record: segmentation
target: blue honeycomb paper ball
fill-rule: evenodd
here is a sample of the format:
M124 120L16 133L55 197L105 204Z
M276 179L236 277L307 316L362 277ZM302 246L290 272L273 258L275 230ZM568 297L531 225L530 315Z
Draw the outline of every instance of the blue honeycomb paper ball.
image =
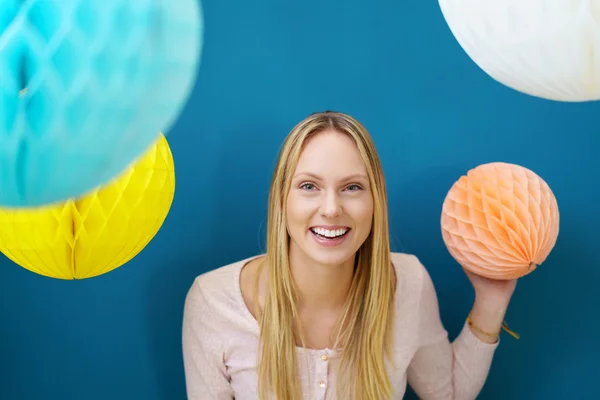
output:
M166 135L179 116L188 99L194 84L201 57L203 40L203 16L200 0L0 0L0 207L36 207L79 197L115 178L148 149L163 131Z

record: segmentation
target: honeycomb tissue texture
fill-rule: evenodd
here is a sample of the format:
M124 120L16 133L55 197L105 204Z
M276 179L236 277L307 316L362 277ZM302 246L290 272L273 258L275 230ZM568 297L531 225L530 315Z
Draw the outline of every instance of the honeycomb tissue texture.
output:
M175 178L173 158L165 137L161 134L159 139L146 153L115 180L78 199L72 199L60 204L32 209L0 209L0 250L16 264L41 275L61 279L78 279L89 278L109 272L131 260L145 247L160 229L169 211L174 196Z
M543 263L555 245L559 230L559 213L556 199L548 185L532 171L518 165L498 162L480 165L458 179L450 189L443 203L441 219L442 237L451 255L465 268L479 275L495 279L512 279L521 277L531 272L539 265Z
M557 101L585 101L600 100L600 0L498 0L492 1L470 0L438 0L447 24L457 41L472 60L491 77L506 86L526 94Z
M104 0L100 1L68 0L0 0L0 179L0 205L17 207L46 205L82 195L97 186L108 183L150 147L158 131L167 133L178 117L192 89L200 59L203 30L201 9L199 0Z

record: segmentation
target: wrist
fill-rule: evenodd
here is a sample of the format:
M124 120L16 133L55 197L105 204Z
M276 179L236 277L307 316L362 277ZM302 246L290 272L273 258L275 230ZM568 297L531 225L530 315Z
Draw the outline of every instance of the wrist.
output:
M483 310L488 313L497 314L504 314L507 310L511 299L500 296L496 296L488 294L475 293L475 298L474 307Z
M503 329L517 339L519 335L509 330L504 320L508 306L508 301L502 301L501 299L488 297L476 297L474 304L467 320L469 326L474 335L482 341L486 343L496 343L500 334Z

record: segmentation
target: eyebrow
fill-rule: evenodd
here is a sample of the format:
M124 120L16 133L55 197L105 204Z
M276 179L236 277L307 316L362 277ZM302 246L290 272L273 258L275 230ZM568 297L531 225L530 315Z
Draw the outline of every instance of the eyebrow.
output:
M359 173L357 174L350 175L342 179L342 181L349 181L358 179L362 179L368 181L368 177L364 174ZM300 172L296 174L295 174L293 179L296 179L301 176L305 176L310 177L317 180L323 180L323 178L313 173L307 172Z

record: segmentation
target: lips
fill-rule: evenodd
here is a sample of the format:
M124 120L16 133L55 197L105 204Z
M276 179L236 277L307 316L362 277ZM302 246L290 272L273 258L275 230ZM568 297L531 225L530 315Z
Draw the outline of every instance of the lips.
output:
M341 238L347 235L350 229L349 227L339 226L324 227L322 226L310 227L311 232L318 237L327 240L333 240Z
M333 247L341 245L346 239L350 233L351 229L347 227L342 226L328 227L326 228L318 226L309 228L310 234L315 241L320 245L326 247Z

